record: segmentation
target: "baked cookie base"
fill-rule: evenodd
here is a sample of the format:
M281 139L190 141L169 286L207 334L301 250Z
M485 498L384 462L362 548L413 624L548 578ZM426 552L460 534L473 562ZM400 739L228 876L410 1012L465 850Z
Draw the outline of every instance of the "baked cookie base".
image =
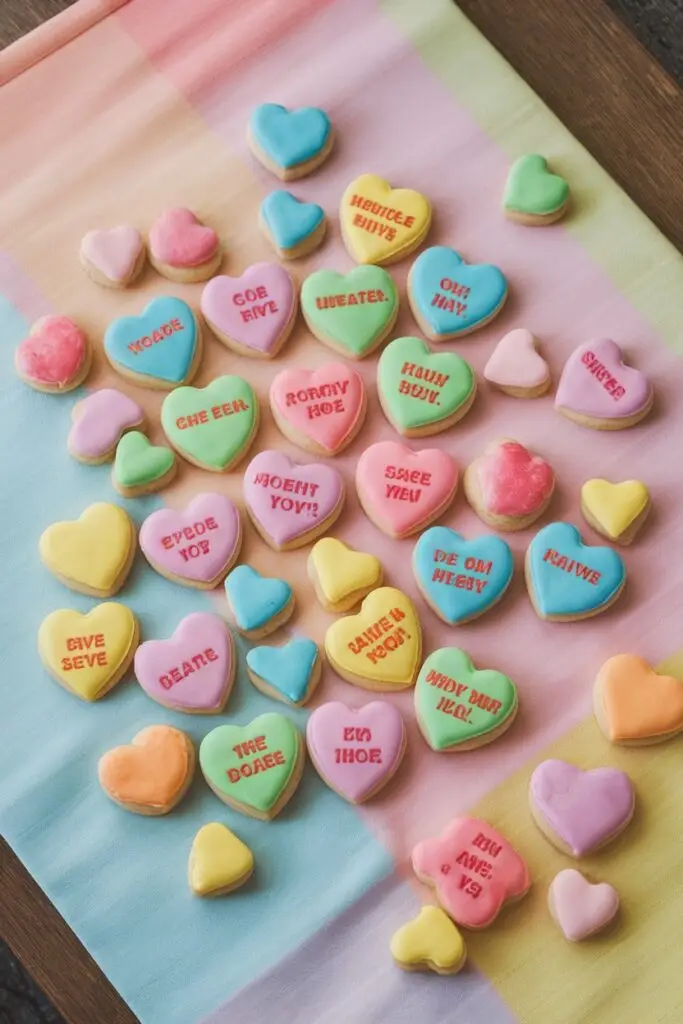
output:
M139 277L146 262L147 256L147 252L146 247L143 243L135 263L127 277L120 281L116 281L108 277L85 257L82 251L78 252L81 266L90 279L101 286L117 290L122 290L128 287Z
M270 231L266 222L261 213L259 213L258 223L261 230L272 246L279 258L285 260L302 258L317 249L324 239L327 229L327 217L323 218L322 222L305 238L295 246L290 248L281 248Z
M150 263L160 275L175 283L196 283L207 280L215 274L223 260L223 253L220 244L217 251L209 260L191 267L178 267L164 263L158 259L150 249L149 256Z
M251 629L247 629L241 626L237 620L236 616L226 592L228 605L234 627L245 637L253 641L257 641L262 639L274 632L288 621L291 617L295 608L295 597L292 595L286 605L274 616L261 626Z
M319 651L310 674L306 691L301 701L291 701L284 693L272 686L264 679L256 673L247 665L247 674L254 687L268 697L292 707L303 707L312 697L320 681L322 674L322 661Z
M250 127L247 132L247 142L252 153L263 166L282 181L292 181L307 176L323 164L329 157L334 147L335 141L335 133L332 126L324 144L316 155L305 161L287 167L277 164L260 146L256 140Z

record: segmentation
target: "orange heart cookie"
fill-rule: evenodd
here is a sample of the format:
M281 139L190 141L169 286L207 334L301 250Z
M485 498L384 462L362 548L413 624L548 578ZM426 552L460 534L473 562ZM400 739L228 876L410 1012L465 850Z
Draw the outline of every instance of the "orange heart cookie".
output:
M635 746L662 742L683 731L683 681L670 676L658 674L642 657L628 654L621 654L608 659L600 669L594 685L594 711L600 727L610 741L616 744Z
M131 812L147 815L162 815L168 813L184 796L192 780L195 767L195 750L188 736L180 730L166 725L154 725L146 728L136 734L131 744L114 748L101 757L98 766L99 782L106 794L115 802Z

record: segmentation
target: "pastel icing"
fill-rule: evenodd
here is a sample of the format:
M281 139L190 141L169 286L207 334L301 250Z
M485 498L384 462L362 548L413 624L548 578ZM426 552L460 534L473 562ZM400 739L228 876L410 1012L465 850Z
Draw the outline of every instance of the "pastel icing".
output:
M68 436L68 448L75 456L86 459L96 459L103 458L114 449L123 432L142 423L144 419L144 413L141 407L129 396L115 389L105 388L92 393L76 405L73 411L74 421Z
M170 639L145 641L136 649L134 661L135 674L143 690L154 700L180 711L211 712L222 709L227 698L233 675L233 650L232 635L219 617L208 613L193 613L183 618Z
M143 248L143 241L139 231L130 225L123 225L109 229L94 230L87 233L81 241L81 254L87 261L111 281L121 284L129 280L135 268Z
M333 467L320 463L298 464L279 451L267 450L261 452L252 459L244 472L244 498L247 509L262 535L277 546L288 544L320 527L336 513L344 499L344 484L341 475Z
M138 316L127 316L116 319L108 327L104 336L104 351L116 370L121 367L140 376L175 384L182 382L188 375L193 364L198 342L198 333L194 313L187 303L176 297L165 296L153 299Z
M322 109L315 107L305 107L290 111L280 104L265 103L258 106L251 115L249 126L252 137L262 151L276 164L282 168L292 168L314 159L325 148L331 133L331 124L327 115Z
M91 504L76 521L66 521L54 523L43 532L39 542L40 556L45 565L66 584L102 592L111 590L119 579L122 584L124 569L130 563L131 550L135 544L135 532L128 514L119 506L102 502Z
M151 227L149 235L151 253L158 262L177 268L193 268L209 261L215 256L220 244L218 236L213 229L202 224L190 210L183 208L175 208L164 212Z
M511 166L506 183L503 200L504 209L520 213L541 216L551 214L565 205L569 198L569 186L566 180L560 176L549 171L546 158L538 154L527 154L518 158Z
M516 713L518 702L516 687L510 678L500 672L490 669L476 670L467 652L458 648L451 647L438 649L426 659L419 673L414 693L415 710L420 729L431 748L437 751L450 750L486 737L490 733L500 729L510 717Z
M491 514L505 517L520 518L533 513L546 504L553 492L555 481L554 473L550 464L541 457L532 453L520 443L512 440L503 440L489 446L485 454L474 462L481 496L485 510Z
M236 461L251 442L258 423L259 411L258 400L251 385L242 377L227 375L215 379L204 388L186 387L177 388L165 397L161 410L161 422L164 432L171 443L179 452L204 468L219 472L224 470Z
M289 703L298 704L304 701L310 684L312 674L319 658L317 643L305 637L300 637L292 640L280 647L258 646L249 650L246 657L247 665L251 671L265 681L267 685L279 692Z
M340 219L345 246L354 260L362 265L388 262L412 251L423 239L430 227L432 214L430 201L418 191L403 188L395 189L385 180L373 174L365 173L353 180L346 189L340 202Z
M330 604L338 604L354 593L365 590L369 590L379 585L383 574L382 565L373 554L355 551L336 538L323 537L314 544L309 556L309 562L315 570L319 587Z
M374 701L356 709L350 708L337 700L322 705L314 710L308 719L306 735L308 749L312 762L323 779L337 792L352 803L360 803L381 787L395 772L402 758L405 745L405 728L402 716L394 705L384 701Z
M613 920L619 910L620 900L619 894L613 886L605 882L592 884L576 869L566 869L559 872L551 883L548 894L549 907L564 935L570 941L577 942L603 929Z
M422 533L415 546L413 554L413 570L420 589L445 621L453 625L466 621L484 612L501 598L511 582L514 570L514 560L508 544L498 536L486 535L467 540L451 528L434 526Z
M624 828L632 817L635 801L635 793L630 779L625 773L615 768L600 768L584 771L572 764L556 759L542 761L532 773L529 792L535 812L576 858L585 856L605 843Z
M98 777L103 790L116 802L148 809L149 813L163 813L177 803L187 787L188 776L194 769L194 758L191 743L182 731L167 725L153 725L145 728L134 737L131 744L114 748L101 757L98 766Z
M507 294L507 281L499 268L490 264L467 264L458 252L445 246L434 246L422 252L411 268L409 282L409 296L414 310L436 336L446 337L472 330L490 320L504 304Z
M252 873L254 864L253 854L249 847L222 823L212 822L201 827L193 840L188 867L188 876L190 887L195 894L201 896L208 896L236 888L244 883Z
M624 743L646 741L651 742L667 738L683 729L683 681L674 677L658 673L641 657L630 654L621 654L608 659L601 667L595 684L601 711L600 718L605 724L608 737L613 743Z
M203 289L200 306L202 313L210 326L247 348L262 354L267 354L276 346L293 317L296 306L296 291L293 281L285 269L277 264L261 262L250 266L240 277L218 276L209 281Z
M423 340L413 337L404 337L393 340L384 350L379 360L377 381L380 401L388 416L400 432L434 426L454 415L471 397L476 386L474 372L469 363L455 353L448 352L432 353Z
M491 924L507 901L518 899L526 893L531 883L526 865L505 837L486 822L474 818L458 817L453 820L440 837L423 841L416 846L412 854L413 867L419 878L436 889L437 898L442 907L457 924L474 929L484 928Z
M208 584L220 577L222 571L234 558L241 541L241 530L238 510L234 503L223 494L205 493L194 497L185 510L159 509L145 519L140 529L139 541L142 552L154 567L178 580Z
M616 540L645 512L650 500L649 491L645 484L637 480L629 480L614 484L598 477L587 481L581 488L581 506L599 523L603 530L611 539Z
M153 446L145 435L138 431L130 431L122 436L116 448L113 473L116 482L125 488L143 487L163 478L175 465L175 454L165 446Z
M586 343L575 350L566 362L556 391L555 406L583 416L608 420L628 418L637 414L649 405L652 399L652 386L643 373L623 363L621 349L613 340L602 338Z
M79 374L88 354L87 336L74 322L66 317L50 315L43 318L33 325L30 335L20 343L15 352L15 365L18 373L29 381L41 386L63 388Z
M270 401L278 416L289 424L293 430L311 440L322 449L331 454L340 449L356 430L358 422L365 410L365 389L362 378L356 371L340 362L325 364L316 370L298 368L284 369L273 379L270 389Z
M626 572L622 557L609 547L590 547L583 544L578 530L570 524L557 522L542 528L532 540L528 550L528 574L535 604L542 614L548 616L567 617L586 614L600 609L614 599L624 584Z
M525 328L515 328L502 337L485 365L484 372L485 379L498 386L525 389L533 389L542 387L549 379L549 366L536 349L536 340L532 332Z
M284 610L293 597L292 589L284 580L262 576L249 565L239 565L228 574L225 583L226 592L238 626L241 630L250 631L259 629Z
M314 272L304 280L301 291L301 307L308 326L322 340L329 339L355 358L362 358L375 344L378 338L383 335L395 318L398 306L398 293L390 274L379 266L357 266L346 275L325 269Z
M276 190L266 196L260 205L260 216L278 248L284 250L295 249L320 227L325 218L324 210L318 204L302 202L286 190Z
M425 964L440 973L454 973L462 964L466 955L465 941L455 925L441 908L430 905L421 908L417 917L397 930L392 937L390 947L393 958L400 965L408 969L415 969Z

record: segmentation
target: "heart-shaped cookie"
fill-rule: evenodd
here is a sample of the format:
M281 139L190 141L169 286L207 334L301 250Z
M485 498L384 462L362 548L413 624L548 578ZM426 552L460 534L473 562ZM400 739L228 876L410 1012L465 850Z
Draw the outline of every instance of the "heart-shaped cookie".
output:
M81 401L75 404L72 410L73 424L69 432L67 444L70 454L79 461L88 464L100 464L113 458L119 440L126 431L144 425L144 411L132 398L115 389L105 388L94 392Z
M553 469L546 460L530 451L518 442L510 439L502 439L488 445L483 456L478 458L467 468L464 478L465 495L473 509L485 523L498 530L511 531L528 528L546 509L554 492L555 479Z
M601 728L611 742L626 745L644 745L664 741L683 731L683 680L657 673L643 658L629 654L621 654L608 659L602 666L596 678L594 689L594 710Z
M494 741L509 728L517 714L518 700L516 688L511 679L502 673L490 669L476 670L467 652L454 647L438 649L426 659L419 673L414 693L415 710L419 727L429 746L436 751L465 751Z
M408 278L408 296L413 315L424 334L433 341L442 341L461 336L485 325L501 310L507 298L507 281L498 267L488 264L467 264L458 252L445 246L436 246L425 250L414 262Z
M409 336L393 340L383 351L378 364L377 386L379 399L385 414L398 433L407 437L422 437L442 431L460 420L470 409L476 394L476 380L471 365L455 353L433 353L421 339Z
M425 531L418 540L413 553L413 571L421 593L437 615L450 625L462 624L484 613L501 598L512 580L514 563L511 551L506 542L495 536L481 536L468 541L454 530L439 525Z
M259 358L272 358L280 350L290 333L295 321L297 308L296 291L293 280L282 266L271 263L257 263L248 268L240 277L218 276L209 281L203 290L200 305L203 316L215 335L231 349L241 355Z
M146 251L140 232L130 225L122 225L110 229L94 230L87 233L82 240L80 248L80 256L83 267L96 282L110 287L125 288L134 281L144 266Z
M374 589L381 586L383 575L382 565L374 555L355 551L336 538L325 537L316 542L311 550L308 560L308 575L315 588L317 598L327 611L338 614L348 611L358 604Z
M535 398L545 394L550 386L551 380L548 365L537 350L537 342L532 332L524 328L518 328L509 332L499 341L484 368L484 378L505 393L517 398Z
M446 975L458 973L464 965L466 958L466 948L464 940L455 925L441 908L429 905L422 908L416 918L404 925L393 934L390 947L393 959L404 970L412 971L425 969Z
M167 725L152 725L135 734L131 744L114 748L101 757L98 766L98 777L104 792L115 802L131 812L152 816L165 814L178 804L189 788L195 770L195 752L191 741L185 733Z
M538 154L527 154L518 158L510 168L503 197L503 209L508 218L519 223L530 225L546 225L559 220L564 214L568 206L570 193L569 185L564 178L549 171L546 158Z
M302 257L312 252L323 240L326 230L325 212L318 204L303 202L287 191L277 190L266 196L259 207L259 225L281 259L285 259Z
M125 497L133 497L157 491L166 486L176 476L177 466L175 452L164 446L153 446L144 434L138 431L130 431L121 438L117 446L112 473L112 484L119 493Z
M334 138L331 123L326 113L321 108L307 107L290 110L279 104L265 103L258 106L252 114L249 122L248 139L251 150L263 166L283 180L292 180L305 176L323 163L332 150Z
M252 459L244 472L244 498L248 514L261 537L277 551L286 550L304 545L315 539L335 522L342 510L345 496L344 481L336 469L322 463L298 464L289 459L284 453L266 449Z
M175 208L163 212L152 226L149 233L150 261L158 272L172 281L191 283L207 279L214 274L222 259L219 237L213 229L201 223L193 212L185 208Z
M305 637L298 637L279 647L259 646L248 650L246 659L248 675L255 686L269 697L296 706L303 706L312 696L319 682L322 668L317 645L311 640Z
M252 850L222 823L212 822L201 827L193 840L188 865L188 879L191 890L198 896L213 897L225 894L239 888L250 878L253 871L254 861Z
M14 361L17 374L27 384L37 390L47 393L63 393L73 390L83 382L89 371L91 363L91 348L85 333L71 320L63 316L46 316L34 323L28 336L16 348Z
M108 602L98 605L85 615L69 609L54 611L44 619L39 629L38 642L40 656L47 670L65 689L85 701L97 700L115 686L128 670L139 640L138 622L128 607L115 602Z
M338 454L352 442L364 422L366 410L366 395L362 378L356 371L342 363L331 363L314 370L294 368L281 371L272 381L270 389L270 403L274 418L281 432L294 443L314 453L326 456Z
M206 735L200 744L199 759L201 769L208 784L218 797L234 809L263 820L270 820L280 812L296 790L302 773L305 755L305 747L297 730L287 717L275 713L266 713L245 726L221 725Z
M262 576L249 565L239 565L228 574L225 583L226 596L237 628L250 639L257 640L276 630L289 619L294 609L294 597L292 589L286 581L280 579Z
M541 762L532 773L529 788L530 806L534 819L546 838L566 854L579 858L587 855L604 846L619 834L631 821L635 805L635 795L632 783L626 773L614 768L601 768L584 771L572 764L560 760L552 759Z
M340 219L344 243L350 255L357 263L382 265L397 261L415 250L425 238L431 225L432 215L431 205L426 197L416 190L401 188L395 189L385 180L373 174L365 173L353 180L343 194L340 206Z
M242 540L240 517L236 505L222 494L207 493L197 495L183 511L159 509L145 519L140 529L139 540L142 552L155 570L173 581L202 589L211 589L221 582L238 557Z
M632 541L647 517L650 509L650 496L647 486L638 480L629 480L615 484L603 479L597 478L586 481L581 489L581 510L584 517L592 528L612 541L626 545Z
M308 327L318 339L341 354L354 359L362 359L376 349L390 332L397 318L399 303L397 289L389 273L378 266L357 266L346 275L330 270L318 270L304 280L301 291L301 308Z
M235 674L235 660L232 636L221 618L215 615L201 612L188 615L180 622L170 639L145 641L136 649L134 661L135 674L142 688L149 697L161 704L174 710L191 713L210 714L222 711L230 694Z
M328 660L337 673L351 683L370 690L389 691L402 690L414 684L420 662L422 646L420 622L413 604L408 596L396 588L382 587L371 592L364 600L359 613L339 619L328 627L325 638L325 649Z
M606 609L618 598L625 584L626 572L623 560L613 549L605 547L590 547L583 544L578 530L569 523L550 523L536 534L527 550L526 563L527 587L536 612L542 618L554 621L571 621L589 617Z
M619 911L620 899L617 890L607 883L592 884L576 869L565 869L557 874L551 883L548 893L548 903L550 914L557 922L566 939L573 942L581 941L605 928L614 918Z
M183 458L199 467L215 472L223 472L232 468L243 456L254 439L259 423L259 409L258 400L250 384L243 378L232 375L225 375L214 380L204 388L184 387L177 389L165 397L161 411L161 424L168 440Z
M343 798L354 804L359 804L369 799L385 786L398 769L405 750L406 738L404 721L397 708L385 701L375 701L353 710L337 700L322 705L313 711L308 720L306 734L308 750L313 764L324 781Z
M89 506L77 520L54 523L41 534L39 548L42 561L59 580L71 589L97 597L111 597L123 586L133 562L135 551L135 529L127 513L118 506L101 502Z
M584 426L602 430L616 430L633 426L645 417L652 407L654 395L652 386L644 374L623 362L621 348L611 339L603 338L586 343L575 350L566 362L556 391L555 406L562 414Z
M375 443L365 450L358 461L356 471L356 484L361 505L368 516L377 526L391 537L402 538L423 529L446 510L455 496L458 478L457 468L450 456L438 449L424 449L416 452L397 442L388 441Z
M168 391L179 384L188 382L194 377L201 358L201 335L193 312L189 305L179 298L166 296L153 299L138 316L127 316L116 319L108 327L104 336L104 352L115 370L139 385Z

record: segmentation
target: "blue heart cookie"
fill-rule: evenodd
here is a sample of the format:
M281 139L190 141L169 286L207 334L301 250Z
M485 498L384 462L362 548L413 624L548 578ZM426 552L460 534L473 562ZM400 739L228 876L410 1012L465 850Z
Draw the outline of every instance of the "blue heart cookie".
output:
M247 654L246 659L249 673L256 685L269 695L295 705L303 704L310 696L318 680L319 672L319 658L317 645L309 638L297 638L280 647L263 646L252 648Z
M298 248L323 224L325 217L323 209L317 204L298 201L289 191L277 190L265 197L260 206L260 218L277 249L284 252Z
M280 617L289 607L293 607L293 591L287 582L277 578L264 577L249 565L239 565L229 573L225 581L226 594L238 628L245 633L256 631L269 632L282 622L272 625L272 620Z
M494 535L485 535L469 540L448 527L436 526L426 530L420 537L413 552L413 570L421 592L434 611L446 622L452 625L464 623L482 614L502 597L512 579L514 568L512 553L507 543Z
M614 601L624 586L626 572L622 557L611 548L586 546L582 543L580 533L573 525L557 522L544 527L533 539L528 549L526 560L527 586L536 611L543 618L553 620L586 618L602 610Z
M189 305L181 299L173 297L160 297L151 301L139 315L121 317L110 324L104 335L104 348L108 359L115 369L125 375L131 375L141 384L156 382L172 385L188 382L194 374L199 338L195 316Z
M467 264L456 250L441 246L427 248L417 259L409 272L408 295L412 311L423 332L432 340L441 341L467 333L483 325L493 318L503 306L507 296L507 282L499 268L489 264Z
M283 170L290 170L314 160L324 151L331 139L331 123L326 113L317 107L306 107L291 111L279 104L265 103L256 108L250 119L249 126L250 137L267 159Z

